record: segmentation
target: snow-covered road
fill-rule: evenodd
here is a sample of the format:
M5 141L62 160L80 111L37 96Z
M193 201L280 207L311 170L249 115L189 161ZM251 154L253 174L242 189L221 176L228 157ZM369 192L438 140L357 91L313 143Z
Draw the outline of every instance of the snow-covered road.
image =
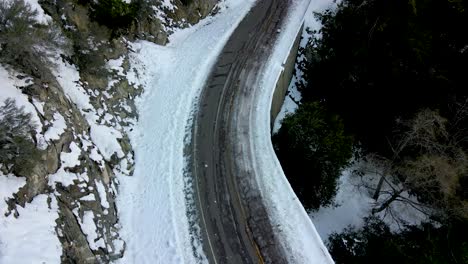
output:
M235 30L218 58L202 93L195 120L192 144L192 173L196 181L196 196L201 217L200 225L202 229L205 251L211 263L235 264L242 263L283 263L287 262L283 248L276 240L276 229L272 226L256 185L244 186L250 179L254 179L253 170L246 170L245 167L252 164L237 164L238 160L252 161L246 151L234 151L241 143L236 136L238 132L244 133L244 128L249 127L249 120L243 119L238 123L232 124L233 120L240 111L238 107L242 97L251 97L256 87L253 76L259 76L277 38L291 2L283 0L259 0ZM246 105L243 109L249 109L253 105Z
M228 38L253 5L254 0L226 0L220 4L221 9L218 15L204 20L194 27L176 32L170 39L171 43L164 47L145 42L133 43L132 67L138 73L128 77L132 81L145 87L145 93L138 100L140 118L138 124L129 132L135 152L135 174L131 177L119 175L120 187L118 203L121 225L121 235L126 242L126 253L120 263L201 263L208 262L201 245L200 230L197 226L196 211L191 192L193 180L185 170L187 163L184 153L190 140L193 112L197 107L196 103L211 69ZM266 65L262 75L257 76L258 85L247 112L251 116L250 153L253 158L259 190L267 205L271 220L278 228L281 246L289 250L288 257L294 263L331 263L332 261L308 216L287 182L272 148L270 137L270 113L271 97L284 60L302 22L309 0L291 0L292 8L285 27L281 29L278 40Z
M253 4L254 0L227 0L220 5L221 11L214 17L208 18L191 28L180 31L171 36L169 45L163 47L147 42L139 42L134 44L135 53L132 59L132 65L140 74L132 79L145 87L145 92L138 101L140 117L138 123L130 135L135 151L135 171L133 177L119 176L120 192L118 198L118 204L122 229L121 234L126 242L126 253L120 263L159 263L163 264L176 263L195 263L206 260L196 239L189 232L190 220L187 213L194 208L188 208L184 190L188 177L184 176L185 161L184 156L184 148L187 141L188 130L191 126L190 121L196 100L217 57L231 33Z
M252 171L269 215L272 225L276 227L276 234L281 247L286 249L288 263L334 263L303 207L293 191L274 152L271 140L270 112L274 89L290 50L304 20L305 15L309 5L316 6L317 1L301 0L293 0L286 21L280 31L278 39L275 44L270 57L264 66L260 76L252 76L255 90L240 100L237 106L239 111L236 122L240 124L248 122L248 126L244 126L242 130L237 133L235 140L239 142L237 150L242 150L246 155L240 156L239 163L245 164L245 170Z

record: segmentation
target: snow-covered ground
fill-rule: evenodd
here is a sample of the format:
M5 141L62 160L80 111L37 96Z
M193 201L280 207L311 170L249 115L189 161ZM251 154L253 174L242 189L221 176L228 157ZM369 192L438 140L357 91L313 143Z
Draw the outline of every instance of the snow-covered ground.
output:
M35 197L33 201L24 207L17 206L19 217L15 218L13 214L6 216L2 216L7 209L6 203L0 203L0 208L2 215L0 218L0 263L15 263L19 264L40 263L60 263L60 257L62 253L62 247L55 231L55 221L58 216L57 209L57 202L55 196L50 196L42 194ZM12 192L15 192L26 183L24 179L11 175L0 175L0 201L3 201L11 196ZM49 204L48 199L51 199Z
M31 203L27 203L25 207L17 206L17 218L14 211L9 214L5 214L9 211L6 201L22 187L26 184L26 178L12 175L3 175L0 171L0 263L60 263L60 257L62 253L62 248L55 231L55 221L58 217L56 199L54 195L39 195L35 197ZM39 140L39 146L44 147L44 138L40 133L42 128L34 105L28 101L28 97L22 93L18 87L25 86L30 82L30 78L17 79L18 73L7 69L0 65L0 106L4 105L4 100L10 98L14 99L17 107L23 107L25 112L31 113L32 119L37 125L36 133ZM41 104L36 102L36 107L40 108ZM55 132L50 132L49 135L53 136Z
M372 198L373 193L363 186L376 186L380 176L375 174L367 174L362 178L352 173L356 165L344 170L339 180L338 191L334 201L335 206L326 207L322 207L316 212L311 212L310 216L315 224L320 235L325 242L332 233L339 233L349 226L359 228L364 225L364 218L370 216L372 208L374 208L376 203ZM412 225L418 225L422 222L428 222L427 216L407 204L399 201L394 201L389 208L396 214L392 215L384 211L375 215L387 223L392 231L397 232L401 231L403 227L402 222ZM400 195L417 202L417 198L410 196L406 191ZM382 194L379 198L380 202L389 198L389 194ZM382 190L387 191L391 190L387 183L383 183Z
M336 206L321 208L316 213L310 213L310 216L315 224L320 235L324 240L328 239L329 235L335 232L340 232L350 225L360 228L364 223L363 218L369 215L373 201L363 188L358 189L359 179L351 176L351 169L344 171L339 181L339 188L334 201Z
M26 184L26 178L12 175L3 175L0 171L0 263L61 263L62 247L56 231L56 221L59 216L56 196L61 195L57 192L37 195L32 201L23 207L19 205L16 206L17 214L13 211L9 213L6 201L22 187ZM4 100L11 98L15 100L15 104L26 112L31 114L32 120L37 126L36 130L39 146L44 149L53 140L57 140L67 127L63 116L59 113L54 113L52 124L43 132L38 113L43 113L43 103L37 101L29 102L27 95L23 94L20 88L31 83L30 78L18 79L19 73L0 65L0 82L2 86L0 92L0 106L4 105ZM58 182L67 187L75 182L72 181L87 182L89 177L85 173L81 174L74 173L67 170L80 164L79 158L82 151L74 141L70 145L70 152L62 152L60 156L61 166L54 174L49 175L49 185L53 190ZM59 67L63 67L57 75L64 88L76 93L76 97L70 96L73 102L80 106L79 102L88 102L89 98L84 92L80 95L79 76L75 68L60 61L56 61ZM96 226L92 218L88 217L80 224L88 237L90 247L97 249L103 246L102 240L94 241L96 235ZM107 202L105 198L105 191L99 190L101 201L103 203ZM94 110L91 105L87 105L88 115L92 114ZM97 189L103 189L102 183L96 182ZM104 139L110 139L109 135L105 135ZM84 214L90 216L91 210ZM88 146L94 145L89 141ZM91 199L89 197L81 200Z
M102 120L103 109L95 109L90 101L91 90L85 90L80 80L79 72L76 67L61 59L58 49L47 58L54 62L53 72L68 98L85 117L91 127L91 135L83 134L73 130L73 142L69 144L70 152L65 149L59 156L60 167L52 174L48 175L48 187L47 194L39 194L24 206L16 205L16 210L10 211L6 202L27 183L26 178L0 174L0 263L60 263L63 249L58 237L63 236L61 227L56 222L59 217L57 198L61 194L56 190L57 183L65 187L76 183L84 195L76 204L79 208L81 201L96 201L96 194L85 195L85 187L92 185L96 186L101 204L103 208L109 207L105 188L101 181L90 182L86 169L81 173L75 173L70 170L80 165L82 161L80 157L84 151L92 152L91 158L97 162L107 159L115 152L119 158L123 156L121 147L117 140L121 137L120 132L121 127L105 126ZM31 119L36 126L36 137L39 149L45 149L54 141L59 140L68 127L64 116L69 117L73 109L68 109L68 113L53 112L53 120L47 120L44 114L45 105L50 102L41 102L34 98L29 98L22 88L33 83L33 79L2 64L0 68L0 107L8 97L14 99L16 105L31 115ZM91 249L107 248L102 238L98 239L96 223L98 219L91 211L85 211L82 218L79 212L75 207L74 213L88 240ZM50 16L46 15L37 0L26 0L32 9L37 11L36 22L42 24L51 22ZM123 243L116 240L115 244ZM34 186L34 181L28 187ZM43 83L45 89L47 84Z
M184 148L189 140L190 128L190 120L196 99L199 95L213 64L229 36L251 7L254 0L228 0L220 3L220 11L216 16L205 19L193 27L175 32L170 38L170 43L165 47L146 42L133 43L132 65L140 74L134 81L144 86L146 92L137 100L140 119L130 136L135 152L136 167L133 177L119 176L120 190L117 202L122 228L121 234L127 244L125 255L119 263L194 263L206 261L197 238L192 237L189 231L189 211L184 192L185 183L184 170L186 164L184 158Z

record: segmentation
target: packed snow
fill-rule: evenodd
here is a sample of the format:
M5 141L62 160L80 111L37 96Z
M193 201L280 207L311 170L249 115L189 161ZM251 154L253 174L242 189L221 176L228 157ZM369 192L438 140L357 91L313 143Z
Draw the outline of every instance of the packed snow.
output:
M87 177L86 173L80 174L74 173L69 171L69 168L77 167L80 163L79 157L81 154L81 150L75 142L70 143L70 152L61 152L60 157L61 166L54 174L49 175L49 186L54 187L56 183L60 183L64 186L68 186L74 184L74 181L80 181Z
M270 114L271 104L276 83L282 70L282 65L288 56L297 34L302 34L299 31L304 20L305 14L318 8L323 2L313 2L309 9L310 0L295 0L292 5L286 24L281 28L279 37L256 90L254 104L258 106L253 110L250 126L254 128L250 140L254 154L254 161L257 179L261 193L268 206L267 208L274 224L282 231L278 234L281 238L284 248L290 248L288 257L290 263L334 263L329 254L307 213L293 191L287 179L275 154L270 137Z
M109 204L107 200L107 194L104 186L102 182L96 180L95 182L97 190L98 191L101 203L101 206L105 208L109 208Z
M105 159L110 161L112 155L116 154L118 158L123 158L124 154L118 141L118 139L122 138L122 134L117 130L115 128L103 125L92 124L90 131L90 135L93 141L96 145Z
M96 199L94 193L91 193L87 195L80 198L80 201L96 201Z
M70 152L62 152L60 157L61 159L63 169L64 168L72 168L76 166L80 165L79 157L81 154L81 150L75 142L71 142L70 145Z
M88 243L88 244L92 250L96 250L100 248L106 248L105 245L104 241L102 238L98 238L98 235L96 231L96 225L94 219L94 215L93 211L84 211L82 219L78 217L76 209L75 212L76 216L79 220L79 222L81 229L86 236Z
M190 263L207 262L202 252L200 242L189 233L189 220L187 214L188 210L184 196L184 169L186 165L184 158L185 139L190 132L187 128L188 120L192 117L193 105L201 91L211 69L229 36L251 7L255 0L229 0L219 3L220 11L216 16L207 18L194 26L174 33L170 38L170 43L166 46L159 46L145 41L133 43L133 49L137 51L132 57L131 62L133 68L138 70L141 78L132 80L145 87L145 92L138 100L140 119L130 136L135 152L136 165L133 177L119 177L120 185L120 192L117 198L122 228L121 235L127 243L126 252L120 263Z
M116 72L119 76L125 76L123 67L122 66L124 60L124 56L121 57L113 60L109 60L107 63L107 67L112 70Z
M7 204L4 202L14 194L26 183L25 178L22 178L10 175L4 175L0 173L0 263L16 263L20 264L39 263L60 263L60 257L62 253L62 247L58 239L55 229L55 221L58 217L57 209L57 203L55 196L37 195L31 203L27 203L25 207L17 206L18 217L15 217L13 212L7 216Z
M1 215L5 214L8 208L6 203L4 202L7 200L22 187L26 184L26 178L22 177L17 177L13 175L4 175L0 171L0 215ZM0 236L0 241L1 241L1 237Z
M47 131L44 133L44 137L46 141L56 140L60 139L60 136L64 133L67 126L64 118L60 113L56 112L53 116L54 119L51 127L49 127Z
M57 65L56 68L53 68L53 72L64 92L73 103L82 111L94 109L90 102L89 96L81 84L79 73L75 66L70 64L66 61L61 58L56 58L55 64Z

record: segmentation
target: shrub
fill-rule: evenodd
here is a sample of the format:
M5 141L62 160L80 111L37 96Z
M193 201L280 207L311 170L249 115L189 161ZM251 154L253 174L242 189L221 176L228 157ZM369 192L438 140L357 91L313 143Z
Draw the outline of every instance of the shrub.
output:
M141 5L143 1L133 1L130 3L123 2L122 0L101 0L97 1L87 1L91 3L91 18L101 24L106 26L113 31L114 35L121 33L121 31L130 27L136 18Z
M349 161L352 156L352 137L345 134L343 122L337 115L331 114L318 102L301 104L296 113L288 116L283 121L282 126L278 133L273 136L274 147L284 171L297 195L306 208L310 210L315 210L322 206L330 205L336 193L337 185L337 180L340 175L343 168L348 165Z
M8 98L0 108L0 163L3 164L2 169L9 173L13 173L22 176L27 176L27 175L35 164L39 157L39 151L36 147L31 136L35 129L35 125L31 120L31 114L24 111L24 107L18 108L13 99Z
M0 61L20 68L28 73L35 75L35 73L43 64L48 51L59 46L61 42L59 38L58 31L51 25L43 25L37 24L35 17L38 11L30 9L32 8L22 0L16 0L14 1L0 1Z

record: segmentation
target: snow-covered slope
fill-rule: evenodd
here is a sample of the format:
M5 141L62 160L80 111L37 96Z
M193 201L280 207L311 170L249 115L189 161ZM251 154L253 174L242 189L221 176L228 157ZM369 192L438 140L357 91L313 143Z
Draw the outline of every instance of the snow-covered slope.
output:
M62 250L59 240L55 231L56 225L55 220L59 217L57 211L57 202L55 196L43 194L36 196L32 202L27 204L23 207L17 206L16 211L12 212L9 210L6 201L13 198L13 194L17 193L19 189L25 186L26 182L26 177L17 177L11 174L5 175L0 171L0 263L32 263L36 262L41 263L59 263ZM32 120L37 124L36 135L39 147L46 147L44 137L41 133L42 128L40 120L33 104L28 101L28 97L22 93L19 87L24 86L31 82L30 78L18 79L19 74L14 71L9 71L0 64L0 106L3 106L5 100L11 98L15 100L15 104L19 107L23 107L25 112L31 114ZM40 103L36 103L36 107L41 105Z
M189 232L190 226L190 211L195 209L188 207L184 189L189 178L184 173L185 164L184 155L184 148L188 138L192 113L196 100L217 57L229 36L253 4L254 0L228 0L220 3L220 12L214 17L207 18L193 27L179 31L172 35L168 46L160 46L146 42L135 43L132 48L137 51L133 56L132 65L141 74L135 81L145 86L145 92L138 102L140 117L138 124L130 135L135 151L136 165L133 177L120 177L120 193L118 199L122 229L121 233L127 244L126 253L120 263L194 263L206 261L197 238L193 238Z

